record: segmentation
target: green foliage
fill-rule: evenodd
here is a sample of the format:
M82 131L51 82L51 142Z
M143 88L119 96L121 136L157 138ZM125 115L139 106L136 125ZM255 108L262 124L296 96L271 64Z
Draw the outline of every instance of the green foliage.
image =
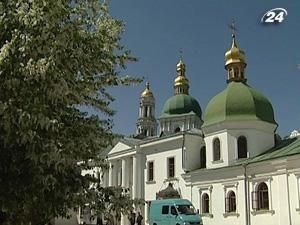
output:
M99 166L103 166L104 162L98 155L100 149L104 149L114 137L111 132L113 111L109 106L114 98L106 91L109 86L134 84L141 80L128 77L119 77L117 73L125 67L126 62L135 60L120 43L120 36L123 30L123 23L109 15L106 5L96 0L2 0L0 4L0 142L0 224L5 216L5 224L21 224L43 225L55 216L66 216L69 209L84 201L92 201L91 196L97 197L97 208L101 209L106 199L100 196L106 191L99 188L90 190L90 183L99 181L88 175L83 176L81 171L91 169L90 161ZM80 110L80 106L93 107L102 117L88 115ZM126 198L127 205L133 204Z

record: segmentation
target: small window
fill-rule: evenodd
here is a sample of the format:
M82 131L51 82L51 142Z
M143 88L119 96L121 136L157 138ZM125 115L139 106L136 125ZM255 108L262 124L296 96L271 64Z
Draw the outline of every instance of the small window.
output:
M200 168L206 168L206 148L207 147L203 146L200 151Z
M241 78L244 78L244 73L245 72L241 71Z
M257 190L256 192L252 192L252 208L255 210L268 210L269 208L269 201L268 190L268 186L263 182L258 185Z
M225 200L225 211L228 212L235 212L236 210L236 197L234 192L232 191L230 191L227 195L226 199Z
M213 160L216 161L220 160L221 155L220 150L220 142L219 138L215 138L217 139L214 139L213 144Z
M209 213L209 197L207 193L204 193L202 196L202 212L203 214L208 213Z
M150 162L148 162L148 181L153 181L154 179L154 162L152 161Z
M171 214L174 215L178 215L176 208L173 206L171 206Z
M237 78L239 73L237 66L236 68L235 66L234 71L234 77Z
M162 206L162 214L169 214L169 206Z
M170 157L172 158L168 158L168 177L171 178L175 177L175 161L174 157Z
M242 136L241 135L238 139L237 143L238 147L238 159L243 158L247 158L247 141L246 137Z
M174 132L176 133L180 132L180 127L176 127L178 128L175 128Z
M258 209L269 209L269 200L268 191L268 187L264 182L260 184L259 183L258 190Z

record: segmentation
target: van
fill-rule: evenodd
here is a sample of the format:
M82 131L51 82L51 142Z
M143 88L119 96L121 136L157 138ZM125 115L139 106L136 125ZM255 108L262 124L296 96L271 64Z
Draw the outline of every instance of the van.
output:
M195 210L195 209L190 201L186 199L165 199L163 200L157 200L151 201L150 209L149 214L149 225L203 225L202 219L199 214Z

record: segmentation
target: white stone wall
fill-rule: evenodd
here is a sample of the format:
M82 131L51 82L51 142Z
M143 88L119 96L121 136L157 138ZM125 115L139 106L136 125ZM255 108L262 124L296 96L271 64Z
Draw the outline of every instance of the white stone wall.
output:
M221 132L218 132L208 135L204 138L206 146L206 162L207 168L217 168L227 166L228 164L229 159L228 158L228 147L227 149L228 143L228 136L225 130ZM213 142L215 138L219 138L220 142L220 156L221 156L219 161L214 161L213 158Z
M156 199L156 193L163 189L167 187L169 182L174 183L173 187L180 190L183 195L184 183L183 179L182 181L181 174L185 172L182 169L182 148L177 149L173 149L169 151L165 151L154 154L150 154L146 156L146 162L152 161L154 164L154 182L149 182L148 183L146 179L145 188L145 200L147 201ZM167 160L170 156L175 158L175 178L168 180L167 169ZM145 178L147 178L148 168L145 168Z
M248 157L253 157L260 154L273 147L275 143L274 134L275 125L263 122L253 121L251 125L250 121L242 123L243 122L238 123L234 122L226 124L220 125L216 131L216 127L206 129L205 132L206 153L207 161L207 168L217 168L227 166L233 164L238 158L238 154L237 139L241 136L245 136L247 140ZM221 160L217 161L213 161L213 141L215 138L219 138L221 147Z
M198 128L199 129L203 122L195 115L183 115L181 116L175 116L167 118L161 118L160 121L160 132L170 133L174 133L175 129L179 127L180 129L180 131L184 131L189 130L194 128Z
M196 208L201 211L201 195L206 192L210 197L210 213L203 215L203 220L205 225L211 225L220 224L224 225L241 224L247 224L246 218L247 212L250 220L248 224L263 225L267 224L278 225L286 224L293 225L300 224L300 188L300 156L295 156L288 159L277 159L248 165L246 170L247 176L248 196L245 195L244 167L240 166L223 168L214 170L199 170L192 173L191 177L187 176L188 188L192 187L192 193L191 200ZM260 182L264 182L268 185L269 201L269 210L259 210L255 211L252 207L252 193ZM236 193L236 213L225 213L225 199L226 193L231 190ZM248 211L246 212L246 196L248 199Z
M184 164L184 168L186 171L190 171L201 168L200 167L200 150L205 144L204 139L199 135L191 135L187 134L186 136L185 134L185 144L184 149L186 157L185 156L186 160Z

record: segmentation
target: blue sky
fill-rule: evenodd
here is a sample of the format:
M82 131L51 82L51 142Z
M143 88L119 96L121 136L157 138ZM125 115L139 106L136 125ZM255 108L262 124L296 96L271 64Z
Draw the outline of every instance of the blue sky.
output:
M145 77L145 81L149 81L156 100L156 116L159 116L166 100L173 95L173 84L176 74L176 65L180 57L179 50L183 49L183 58L187 68L187 76L190 81L190 94L199 101L201 107L204 112L209 100L226 87L226 72L224 68L224 54L229 48L231 44L231 32L228 27L234 17L238 28L237 37L238 46L246 52L247 67L246 74L249 85L261 91L272 103L275 113L275 118L279 126L277 131L280 135L284 136L294 129L300 129L300 71L297 67L300 62L300 1L296 0L279 1L275 0L255 0L247 1L229 0L223 1L207 0L110 0L110 11L113 16L124 21L126 25L121 41L140 61L128 64L126 71L121 71L122 75L128 74ZM127 135L134 134L138 113L139 97L144 88L145 82L137 86L112 88L110 91L116 99L112 106L117 112L114 118L114 131ZM285 8L289 13L282 23L274 25L263 25L259 20L265 12L276 7Z

